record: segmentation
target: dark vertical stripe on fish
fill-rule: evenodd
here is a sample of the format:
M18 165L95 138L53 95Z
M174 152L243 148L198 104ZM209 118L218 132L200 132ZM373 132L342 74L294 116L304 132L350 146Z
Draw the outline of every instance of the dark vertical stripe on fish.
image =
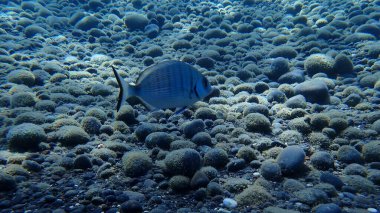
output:
M189 76L190 82L189 83L191 84L189 84L187 89L190 89L188 90L189 92L189 96L191 100L192 98L192 91L193 93L192 89L193 85L193 80L194 80L192 76L192 73L191 72L187 72L187 73Z

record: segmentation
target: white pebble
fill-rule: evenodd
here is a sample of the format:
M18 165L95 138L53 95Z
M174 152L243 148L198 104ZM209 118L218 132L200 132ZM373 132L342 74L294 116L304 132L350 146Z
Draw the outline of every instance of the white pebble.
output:
M223 205L228 208L236 208L237 206L237 202L234 200L230 198L225 198L223 201Z
M367 208L368 212L373 213L378 213L378 210L374 208L368 208L368 210Z
M258 172L254 172L253 175L255 177L260 177L260 173Z

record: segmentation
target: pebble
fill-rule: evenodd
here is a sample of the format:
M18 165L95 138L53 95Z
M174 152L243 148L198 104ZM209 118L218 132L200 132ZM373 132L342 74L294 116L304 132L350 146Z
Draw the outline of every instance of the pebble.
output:
M333 203L330 203L326 204L321 204L316 207L315 210L316 213L340 213L342 212L341 208L337 205Z
M236 201L230 198L226 198L224 199L223 200L223 205L228 208L236 208L238 204L237 203Z
M322 104L326 104L330 103L330 97L327 86L324 82L320 80L313 79L304 82L296 86L295 89L296 94L299 94L304 96L308 102Z
M305 153L301 147L297 146L289 146L282 150L280 154L279 154L277 158L277 162L281 168L282 173L285 175L293 174L303 170L304 163L305 157Z
M373 208L367 208L368 212L372 213L376 213L379 211L377 209Z

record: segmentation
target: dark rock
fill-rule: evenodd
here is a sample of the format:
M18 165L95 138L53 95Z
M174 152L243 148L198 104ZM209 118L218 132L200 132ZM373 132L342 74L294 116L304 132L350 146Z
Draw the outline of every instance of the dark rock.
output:
M303 171L304 167L305 153L303 149L298 146L289 146L282 150L280 154L278 155L277 159L277 163L280 165L282 173L286 175L296 174L298 172Z
M175 175L177 176L173 176L169 181L169 185L171 189L177 192L184 192L190 189L190 179L188 177L180 175Z
M312 80L306 81L296 86L295 89L296 94L300 94L304 96L308 102L322 104L328 104L330 101L330 97L327 85L322 81L320 80L314 79Z
M84 17L79 21L76 23L75 27L81 30L86 31L87 31L93 28L97 28L99 23L100 23L99 19L94 16L88 16Z
M145 174L151 169L152 165L152 161L150 157L145 153L141 151L132 151L125 153L122 159L122 161L123 169L126 175L130 177L136 177L141 176Z
M10 191L16 189L17 185L15 180L12 176L2 172L0 172L0 191L2 192L6 191Z
M224 31L220 29L209 29L205 32L204 37L205 39L218 38L223 38L227 36L227 33Z
M270 71L268 74L269 77L273 79L277 79L284 74L288 72L289 72L289 67L288 60L282 57L281 57L273 59L273 60L270 67Z
M340 207L334 203L329 203L327 204L321 204L316 207L315 208L315 213L340 213L342 212Z
M285 93L284 93L281 91L277 89L273 89L275 90L270 91L267 96L267 100L270 102L284 103L286 101L286 97Z
M186 148L184 149L175 150L167 154L167 155L164 161L169 173L177 175L181 175L192 176L201 166L201 159L200 155L197 151L193 149Z
M269 53L269 57L274 58L276 58L281 57L289 59L295 58L297 55L297 53L293 47L287 46L279 46L274 49Z
M135 117L135 113L133 107L129 105L125 105L121 106L119 111L117 112L116 116L116 120L122 121L126 123L127 124L136 124L137 122L136 118Z
M272 160L267 160L263 162L260 168L260 173L265 179L273 181L277 181L281 179L282 177L281 169L280 165L276 162Z
M282 75L278 78L278 82L281 83L293 84L294 83L300 83L304 81L305 79L305 77L303 71L299 70L296 70L289 72Z
M368 162L380 162L380 141L373 141L366 144L362 147L362 152L364 160Z
M210 181L206 174L202 171L200 170L196 172L192 178L190 184L191 188L196 189L203 187L206 187L207 185Z
M202 57L198 59L197 58L196 64L200 66L201 67L208 69L212 69L214 67L215 63L215 62L212 58L206 57Z
M182 127L184 133L187 138L192 138L196 133L204 131L205 127L203 120L199 119L195 119L195 120L184 123Z
M75 158L74 163L74 168L76 169L80 169L85 170L91 168L92 168L92 163L90 159L87 155L83 154L84 155L79 155L79 156Z
M212 146L212 142L211 137L208 133L204 132L200 132L196 133L192 138L191 141L197 145L198 146L206 145L208 146Z
M360 163L362 160L360 152L353 147L348 145L342 145L338 150L337 154L337 158L338 160L343 162L344 163Z
M29 171L34 172L38 172L42 170L42 166L38 163L36 161L30 160L25 160L22 162L22 166Z
M246 163L244 159L234 159L230 161L227 165L227 171L232 172L236 172L245 168L246 167Z
M154 132L150 134L145 138L145 143L148 148L152 148L156 146L157 146L162 149L169 149L170 147L170 145L173 140L172 136L165 132Z
M132 12L128 14L127 14L124 20L125 20L125 23L129 30L133 31L140 30L144 30L144 28L148 25L149 21L146 16L136 13Z
M321 170L327 170L334 167L334 160L332 156L327 152L323 151L319 151L315 153L310 157L311 164L314 166L312 167L314 167Z
M347 56L343 54L338 54L335 58L334 68L334 72L341 75L347 74L351 74L352 73L354 68L351 59Z
M343 187L344 183L343 182L340 178L329 172L322 172L320 176L320 181L324 183L328 183L332 185L337 189L339 190Z
M207 192L205 188L201 188L197 190L196 190L194 194L194 199L198 201L200 201L204 200L207 196Z
M247 131L254 132L261 132L266 133L271 131L271 123L268 118L261 114L257 113L249 113L244 119L245 126L247 130Z
M217 168L222 168L229 162L228 155L223 149L217 148L213 148L206 152L204 156L204 165L207 166L211 166Z
M309 205L313 205L319 203L325 202L329 199L328 198L327 194L323 191L318 189L311 188L307 188L302 190L301 190L294 193L294 194L301 202Z
M141 213L143 212L143 208L139 202L135 200L131 200L127 201L122 204L121 203L120 209L119 209L121 213Z
M10 129L6 136L6 140L8 141L9 149L15 151L17 151L38 150L38 147L41 142L45 142L47 140L47 136L43 128L37 125L29 123L25 123L23 124L17 125Z

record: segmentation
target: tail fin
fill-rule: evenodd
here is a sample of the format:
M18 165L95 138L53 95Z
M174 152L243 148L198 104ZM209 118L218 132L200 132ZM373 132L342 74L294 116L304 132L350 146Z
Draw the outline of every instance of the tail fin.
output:
M128 85L127 83L120 75L113 66L111 66L117 81L120 89L119 93L117 106L116 108L117 112L119 111L121 107L126 101L129 97L133 96L133 90L132 86Z

